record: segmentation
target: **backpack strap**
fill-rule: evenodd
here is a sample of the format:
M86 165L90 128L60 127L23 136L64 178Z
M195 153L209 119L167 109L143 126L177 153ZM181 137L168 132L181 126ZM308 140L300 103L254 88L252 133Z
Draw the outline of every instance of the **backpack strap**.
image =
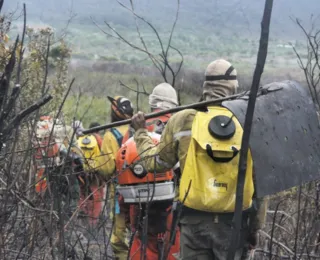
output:
M120 132L115 128L111 128L110 130L112 134L113 134L117 141L119 148L121 148L123 142L123 138L124 138ZM116 191L114 198L115 215L116 214L120 214L119 196L119 195L118 191L117 193ZM117 178L115 178L114 181L114 183L117 183Z
M96 139L97 143L98 143L99 149L101 152L102 143L102 139L99 134L93 134Z
M110 130L112 134L113 134L116 139L118 143L119 147L121 147L123 142L123 137L121 133L115 128L111 128Z
M122 144L124 143L130 138L134 136L134 130L131 128L129 128L129 129L123 137L122 134L115 128L111 128L110 130L112 134L113 134L117 141L120 148L121 148Z

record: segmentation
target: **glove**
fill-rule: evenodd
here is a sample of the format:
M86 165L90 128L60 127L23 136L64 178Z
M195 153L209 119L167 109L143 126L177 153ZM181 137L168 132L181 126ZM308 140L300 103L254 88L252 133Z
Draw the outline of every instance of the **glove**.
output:
M257 246L258 242L258 236L257 232L253 232L249 234L247 239L249 250L253 249Z

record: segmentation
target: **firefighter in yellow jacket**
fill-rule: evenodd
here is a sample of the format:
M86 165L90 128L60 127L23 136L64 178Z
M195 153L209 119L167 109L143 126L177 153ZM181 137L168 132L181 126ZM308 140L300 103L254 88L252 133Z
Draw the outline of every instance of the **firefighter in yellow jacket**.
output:
M215 259L219 260L226 259L230 242L231 227L235 203L236 179L238 168L239 151L241 147L241 138L243 130L236 118L231 116L231 112L220 106L208 107L208 111L198 111L190 109L176 113L168 122L162 134L160 144L155 147L146 130L144 114L140 112L133 116L132 126L136 131L134 136L139 154L144 154L143 161L147 170L160 172L173 167L179 160L182 174L180 179L179 200L184 202L180 219L181 237L180 243L181 251L181 259L199 259L204 260ZM241 258L246 249L254 248L257 243L257 233L264 221L267 203L263 200L253 202L254 188L252 158L249 151L244 192L243 222L235 260ZM235 94L238 84L236 71L230 63L224 60L217 60L209 64L205 73L206 79L203 86L203 100L208 100ZM233 119L229 121L235 125L235 131L222 141L216 136L216 132L211 133L209 124L211 119L217 118L221 115Z
M116 171L115 158L117 153L121 146L130 136L130 130L128 125L124 125L116 128L113 128L107 131L104 136L101 149L101 155L98 159L98 170L101 176L107 181L111 179L115 180L115 169ZM114 222L111 239L111 243L116 259L121 259L119 260L127 259L128 251L128 245L126 241L126 235L125 212L121 211L118 202L117 194L115 194L114 182L109 186L111 190L110 193L111 204L113 209L112 216L114 218ZM111 103L111 121L114 122L124 120L132 117L133 113L133 107L131 101L125 97L117 96L113 98L108 97Z

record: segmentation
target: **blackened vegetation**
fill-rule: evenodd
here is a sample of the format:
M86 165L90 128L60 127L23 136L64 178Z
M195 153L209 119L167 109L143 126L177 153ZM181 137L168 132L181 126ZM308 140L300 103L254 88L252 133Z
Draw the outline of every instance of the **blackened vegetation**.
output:
M46 105L53 97L48 94L47 77L47 72L42 80L43 84L42 96L27 106L21 101L23 90L26 84L25 79L22 74L28 63L23 63L24 47L24 36L26 32L26 8L24 5L24 25L22 35L17 37L13 46L6 46L1 42L1 55L7 60L0 77L0 259L112 259L112 254L108 248L110 229L106 216L100 216L95 226L89 224L89 219L79 208L79 190L74 187L79 186L78 177L82 170L77 163L69 148L65 154L61 153L60 158L64 163L57 165L48 159L43 158L44 170L44 177L47 182L47 190L41 194L35 192L35 186L40 183L36 179L34 144L41 143L35 136L35 127L39 115L45 111ZM48 46L44 71L48 71L48 55L50 48L50 39L48 35ZM58 117L64 104L64 99L57 114ZM92 199L92 193L87 194L86 200ZM70 91L73 80L66 92L65 98ZM54 141L53 135L47 146ZM4 1L0 1L1 8Z
M65 164L57 166L47 163L45 170L48 178L48 187L44 196L35 193L35 172L33 168L33 151L31 141L34 135L36 116L40 114L39 109L47 103L52 98L45 95L47 72L43 81L43 95L39 100L35 100L33 105L26 107L18 101L25 83L19 75L25 68L22 61L23 53L23 34L15 41L9 54L9 59L0 77L0 232L0 259L112 259L112 253L110 249L110 240L113 223L109 222L106 212L111 212L106 207L110 199L106 194L103 213L99 218L96 226L89 226L88 217L80 209L79 205L71 205L73 193L79 192L72 189L78 181L78 176L83 170L74 165L74 160L69 149L66 154L60 155ZM260 236L259 246L249 254L251 259L320 259L320 206L319 202L320 190L318 183L314 182L304 186L298 187L271 198L265 228L259 232ZM310 87L314 94L318 95L318 47L320 35L317 31L313 33L305 33L308 38L308 51L310 58L306 65L302 65ZM151 56L163 62L168 63L167 48L173 50L169 43L159 57L155 55ZM176 83L169 80L171 71L168 65L161 65L160 70L174 86ZM145 227L148 223L147 211L138 217L137 223L143 220ZM92 191L88 191L85 200L92 200ZM139 94L146 94L144 88L138 87ZM178 220L181 213L178 208L176 214ZM50 46L50 39L48 39L48 54ZM0 10L4 1L0 0ZM153 55L143 49L148 56ZM318 96L313 97L316 104ZM152 201L152 194L150 194L150 205ZM133 6L131 11L139 19L134 12ZM163 73L165 67L167 72ZM145 239L147 237L145 228ZM67 95L71 88L71 83Z

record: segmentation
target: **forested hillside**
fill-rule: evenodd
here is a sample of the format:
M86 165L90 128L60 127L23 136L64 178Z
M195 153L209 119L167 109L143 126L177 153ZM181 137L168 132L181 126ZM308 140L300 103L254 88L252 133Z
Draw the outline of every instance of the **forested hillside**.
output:
M260 27L260 23L263 7L263 1L249 0L212 1L200 0L181 0L179 17L173 40L173 45L181 50L185 57L185 65L197 69L207 63L206 56L226 56L235 60L242 59L241 63L251 62L256 53ZM52 0L48 1L36 0L25 0L28 7L28 24L35 26L51 25L58 33L64 29L72 16L71 22L68 26L66 39L73 45L73 57L83 59L97 59L101 58L114 61L118 60L133 63L139 62L145 64L143 56L122 45L116 40L108 38L93 24L93 19L105 29L103 21L107 21L116 29L125 34L130 41L134 42L138 40L135 30L135 23L132 15L114 0ZM319 1L315 0L302 1L298 0L279 0L275 2L271 30L270 56L274 55L273 59L280 56L285 58L288 64L287 50L279 48L280 44L285 44L289 41L297 45L301 44L302 36L291 18L299 18L308 23L311 15L319 6ZM175 17L177 6L177 1L169 0L156 1L138 0L134 2L136 12L153 24L163 38L167 39L170 30ZM157 51L157 44L155 36L149 28L140 22L141 30L152 50ZM12 0L4 4L5 11L14 10L21 5L22 0ZM16 22L17 28L21 28L21 22ZM124 4L129 5L129 0L123 0ZM289 66L281 61L282 66Z
M190 134L195 151L188 149L186 171L197 168L198 177L191 177L182 203L186 201L189 193L202 208L213 212L215 221L208 220L208 224L193 222L191 230L192 246L201 248L210 244L219 246L218 250L208 250L209 257L226 250L232 223L241 219L232 216L233 198L240 199L233 191L240 187L237 176L238 164L235 157L239 156L240 172L246 167L243 206L252 207L244 210L241 223L241 242L245 242L242 259L261 260L291 259L298 260L320 259L320 231L319 134L318 123L320 103L320 31L319 22L320 0L275 0L268 48L260 49L258 63L256 67L261 22L264 0L16 0L0 0L0 260L14 259L81 260L129 259L128 255L147 254L147 248L159 255L158 259L168 259L163 254L172 246L178 250L172 256L178 258L179 242L168 245L168 237L180 239L177 225L181 216L182 204L170 203L176 188L182 194L189 173L182 169L158 174L144 166L145 162L165 163L164 156L172 165L178 162ZM209 113L199 113L191 128L185 129L192 117L189 113L174 114L167 125L159 144L157 135L149 134L156 146L135 150L134 137L123 143L132 133L113 129L105 135L104 130L87 135L85 129L104 124L128 118L138 111L154 111L154 103L161 110L163 105L188 105L203 99L205 89L208 97L235 93L234 77L207 78L204 73L209 63L220 58L228 60L225 76L235 68L239 85L238 91L237 100L228 102L231 111L209 109ZM277 82L259 90L251 133L247 128L247 122L243 125L244 137L240 141L242 129L238 127L246 113L247 91L252 85L252 76L255 68L260 77L256 87ZM117 235L123 236L126 257L115 258ZM159 131L166 123L168 116L145 124ZM255 215L255 211L261 204L262 197L269 200L268 210ZM241 164L243 151L248 150L244 144L250 139L248 163ZM140 144L147 145L146 132L136 131ZM178 101L174 100L175 93L164 82L170 83L176 91ZM200 205L211 198L215 205ZM133 194L126 202L124 191ZM265 65L260 59L266 52L267 56ZM230 158L220 158L230 150ZM212 80L213 87L202 87ZM278 82L295 79L298 83ZM211 238L196 239L210 233ZM126 219L119 222L120 214ZM133 259L150 259L142 256Z
M180 5L179 24L179 29L186 29L208 33L208 31L224 34L237 31L241 35L248 35L257 33L259 28L259 23L261 18L264 2L253 0L232 0L228 1L218 0L211 1L201 0L182 0ZM24 2L28 5L29 22L34 21L39 21L56 26L63 25L63 21L67 19L71 11L78 15L74 20L74 24L91 25L90 16L98 20L104 20L111 21L116 25L124 26L129 29L134 27L132 20L127 11L120 7L116 0L52 0L48 1L36 0L12 0L5 3L4 10L13 10L18 5ZM315 0L302 1L298 0L280 0L275 2L272 24L272 35L277 36L296 38L296 31L294 26L289 17L297 17L303 20L307 20L310 16L319 6L319 1ZM172 19L177 5L177 1L167 0L158 1L138 0L134 2L137 13L141 14L161 29L166 30ZM123 4L129 4L129 0L123 0Z
M134 79L144 83L149 90L155 85L162 81L161 74L154 68L147 54L131 48L126 44L114 38L105 35L101 30L113 34L104 21L131 42L141 47L141 42L137 33L134 17L131 12L120 6L117 0L11 0L4 3L4 12L14 12L13 24L10 33L12 43L17 34L22 31L21 7L23 2L27 4L28 26L34 28L43 28L49 26L53 28L57 40L62 36L71 50L70 76L75 76L77 88L85 92L84 97L85 106L77 114L83 113L89 104L97 113L87 113L88 118L104 119L108 116L105 107L105 93L124 94L134 98L135 93L127 93L127 89L119 87L119 79L132 86L136 85ZM246 88L250 83L256 59L260 29L260 23L264 2L255 0L232 0L228 1L218 0L213 1L199 0L181 0L177 22L172 39L172 45L180 51L183 56L183 66L178 79L179 84L183 87L182 96L184 103L197 100L201 85L203 72L209 62L217 58L225 58L232 62L239 72L240 84L242 88ZM318 0L309 0L305 2L297 0L277 0L274 4L270 36L269 49L265 71L262 82L266 83L276 80L291 78L299 80L304 78L297 65L296 56L288 43L293 44L303 55L306 49L303 35L292 19L300 18L308 28L310 22L310 18L314 11L318 9L319 4ZM155 1L143 0L133 1L135 12L143 17L153 25L158 32L163 44L167 44L171 29L176 16L177 6L178 1L168 0ZM150 52L157 56L161 53L160 44L154 31L140 20L138 24L143 38ZM169 62L176 67L181 60L180 54L171 50L169 54ZM71 108L75 105L73 99L68 99L67 103ZM88 96L95 96L96 102L88 101ZM120 3L130 6L130 0L124 0ZM142 99L143 108L148 104Z

